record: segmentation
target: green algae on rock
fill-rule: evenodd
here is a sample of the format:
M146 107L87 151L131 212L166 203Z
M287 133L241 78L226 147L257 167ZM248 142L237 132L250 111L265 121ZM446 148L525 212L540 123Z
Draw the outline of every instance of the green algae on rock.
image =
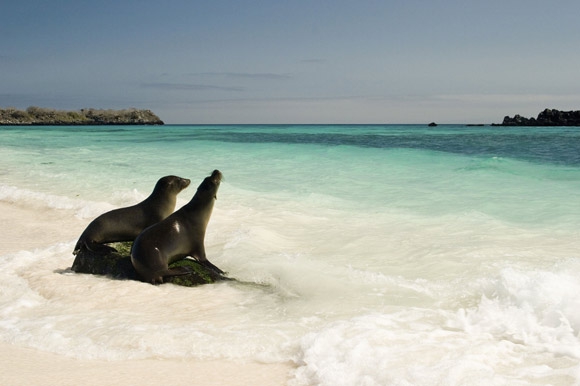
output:
M96 253L83 248L78 252L72 265L71 270L77 273L82 273L100 275L105 275L117 279L138 280L138 276L131 262L130 254L132 242L111 243L110 245L118 251L105 254ZM204 284L208 284L230 279L201 265L191 258L185 258L174 263L169 266L170 268L177 267L187 267L192 271L184 275L167 278L165 282L190 287Z

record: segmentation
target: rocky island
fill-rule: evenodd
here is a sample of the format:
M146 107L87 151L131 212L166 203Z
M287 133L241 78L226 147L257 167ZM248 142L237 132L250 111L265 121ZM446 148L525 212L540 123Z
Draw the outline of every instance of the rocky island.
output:
M546 109L540 113L537 118L526 118L519 115L512 117L506 116L501 124L495 126L580 126L580 111L561 111L554 109Z
M77 111L64 111L32 106L24 110L13 108L0 109L0 125L162 125L165 123L150 110L131 109L113 110L94 109L90 108Z

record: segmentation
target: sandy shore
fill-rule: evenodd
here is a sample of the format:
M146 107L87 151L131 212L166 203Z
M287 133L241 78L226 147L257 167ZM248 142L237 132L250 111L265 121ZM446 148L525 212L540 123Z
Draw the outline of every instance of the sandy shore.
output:
M108 362L71 359L53 354L30 349L19 348L6 344L0 344L0 384L13 386L22 385L88 386L129 385L151 386L166 385L221 386L252 385L256 386L285 385L290 366L253 363L236 363L223 361L163 360L144 360Z
M284 385L292 368L291 364L242 363L229 361L173 360L132 360L116 361L80 360L37 350L15 346L4 342L0 342L0 385L82 385L86 386L127 385L158 385L163 384L199 386L223 385L234 386L238 385L271 386ZM73 216L63 216L63 211L43 211L42 216L35 211L0 201L0 232L2 239L0 246L0 256L9 253L46 247L55 244L55 240L74 240L89 221L77 219ZM79 226L71 225L71 221L77 222Z

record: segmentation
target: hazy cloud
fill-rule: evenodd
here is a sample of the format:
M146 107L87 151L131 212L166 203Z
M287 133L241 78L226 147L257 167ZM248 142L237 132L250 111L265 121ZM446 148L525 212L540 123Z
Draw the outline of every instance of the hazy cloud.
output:
M325 59L311 58L313 59L307 59L299 61L302 63L313 64L320 64L325 63L328 61Z
M203 76L222 77L234 79L255 79L278 80L283 80L292 79L292 75L288 74L268 73L249 73L227 72L206 72L202 73L193 73L189 75L196 76Z
M140 86L148 88L154 88L159 90L163 90L188 91L206 91L210 90L225 91L233 91L238 92L246 90L242 87L232 86L221 86L201 84L195 84L173 83L154 82L152 83L144 83Z

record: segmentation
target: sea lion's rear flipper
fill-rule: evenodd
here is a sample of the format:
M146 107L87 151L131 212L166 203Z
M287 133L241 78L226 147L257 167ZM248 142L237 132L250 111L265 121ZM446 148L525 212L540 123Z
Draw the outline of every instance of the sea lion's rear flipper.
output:
M178 276L182 276L190 274L193 272L189 267L182 266L169 269L156 272L155 276L152 280L152 284L160 284L164 283L166 278Z

